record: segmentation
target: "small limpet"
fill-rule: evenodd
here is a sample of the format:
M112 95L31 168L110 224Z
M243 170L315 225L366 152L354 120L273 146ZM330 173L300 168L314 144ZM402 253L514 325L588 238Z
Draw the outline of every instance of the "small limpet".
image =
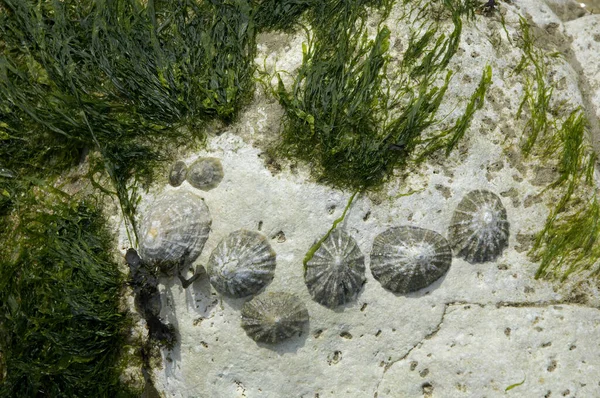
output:
M476 190L466 194L457 207L453 215L448 232L449 240L452 246L460 256L470 263L480 263L496 260L508 245L509 233L509 223L507 219L507 212L500 199L496 194L486 190Z
M219 243L210 256L207 267L207 272L211 283L218 292L228 296L240 298L257 293L272 280L276 264L276 254L264 236L260 233L244 230L239 230L230 234Z
M437 280L448 271L452 260L452 252L447 240L441 235L434 231L411 226L402 226L389 229L375 237L371 254L371 271L375 279L379 281L383 287L397 293L407 293L419 290L429 285Z
M187 172L187 167L184 161L176 161L172 166L169 173L169 184L174 187L180 186L186 178Z
M358 293L365 282L365 275L364 257L355 240L347 233L341 229L335 229L322 243L311 259L306 263L305 278L306 285L311 295L315 301L327 307L332 308L351 301Z
M176 265L190 265L200 254L208 237L212 220L208 208L202 199L198 196L189 192L181 191L172 191L164 194L156 199L140 223L139 232L139 255L146 264L160 266L164 272L171 272Z
M219 185L223 178L224 174L221 162L218 158L200 158L189 167L187 174L187 181L195 188L205 191L211 190Z
M297 296L288 293L280 292L269 292L257 296L243 305L241 312L241 325L249 337L258 342L262 342L274 344L280 342L293 336L301 334L305 325L309 319L309 315L307 309Z

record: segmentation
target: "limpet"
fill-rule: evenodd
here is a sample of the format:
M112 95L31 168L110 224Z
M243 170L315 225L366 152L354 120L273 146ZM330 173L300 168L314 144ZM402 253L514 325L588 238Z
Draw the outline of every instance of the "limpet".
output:
M208 157L209 158L201 158L194 162L189 168L187 174L187 180L189 184L198 189L205 191L211 190L219 185L223 178L224 174L220 159Z
M450 225L448 234L450 243L458 255L470 263L481 263L497 259L508 245L509 233L509 223L507 219L507 212L500 199L496 194L486 190L475 190L464 196L454 212Z
M441 235L434 231L411 226L401 226L388 229L375 237L371 254L371 271L375 279L379 281L383 287L397 293L407 293L419 290L431 284L447 272L451 264L452 258L451 249L446 239Z
M146 264L160 266L164 272L170 272L177 264L190 265L200 254L208 237L212 220L207 206L201 198L193 193L182 191L170 191L157 198L150 207L148 213L141 219L139 231L139 255Z
M274 344L280 342L293 336L301 334L305 325L309 319L309 315L307 309L297 296L289 293L279 292L269 292L257 296L243 305L241 312L241 325L249 337L258 342L262 342Z
M365 272L364 257L355 240L347 233L341 229L335 229L322 243L311 259L307 262L304 276L306 285L311 295L315 301L327 307L332 308L351 301L358 293L365 282Z
M169 173L169 184L174 187L180 186L186 178L187 172L187 168L186 164L182 161L176 161L172 166Z
M272 280L276 264L276 254L264 236L260 233L244 230L239 230L230 234L219 243L210 256L207 267L207 272L211 283L218 292L228 296L240 298L257 293Z

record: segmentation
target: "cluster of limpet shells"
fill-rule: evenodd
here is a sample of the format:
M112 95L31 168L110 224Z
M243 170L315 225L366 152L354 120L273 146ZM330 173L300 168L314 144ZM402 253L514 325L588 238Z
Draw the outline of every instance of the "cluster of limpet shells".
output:
M217 187L225 176L221 162L218 158L208 157L200 157L188 167L183 161L178 161L173 164L169 172L169 183L171 186L178 187L186 180L194 188L204 191L209 191Z
M375 237L370 255L370 265L373 276L385 289L402 294L418 291L432 284L447 272L452 262L452 249L471 264L495 260L508 245L509 225L505 209L497 195L487 190L477 190L466 194L455 210L448 232L449 241L437 232L413 226L402 226L390 228ZM147 262L168 263L187 256L186 264L193 262L199 255L207 239L211 221L208 209L202 199L190 193L178 193L170 192L159 198L141 224L140 254ZM276 263L276 255L266 238L260 233L240 229L226 236L213 251L206 267L211 285L222 295L239 298L258 294L273 279ZM365 282L364 256L353 237L341 228L330 232L305 265L305 283L314 301L332 309L351 301L357 296ZM242 312L242 327L251 338L258 342L277 343L301 333L309 317L305 307L296 295L280 292L261 293L243 305Z
M375 237L370 255L370 266L373 276L385 289L401 294L411 293L427 287L442 277L450 269L454 247L457 255L472 263L494 261L508 245L509 225L505 209L497 195L487 190L476 190L466 194L455 210L449 230L449 241L438 232L413 226L401 226L390 228ZM349 302L356 296L364 282L364 258L354 239L341 229L335 229L322 243L305 266L305 280L308 290L315 301L330 308Z

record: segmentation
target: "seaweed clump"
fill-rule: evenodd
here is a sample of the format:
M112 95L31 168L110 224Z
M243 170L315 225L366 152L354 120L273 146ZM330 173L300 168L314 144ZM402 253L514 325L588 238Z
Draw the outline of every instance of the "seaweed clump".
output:
M110 255L112 240L106 228L101 214L92 202L59 202L34 212L21 212L9 225L10 230L0 240L0 353L6 373L0 385L0 397L68 396L135 396L135 392L120 383L118 360L130 325L125 313L119 310L119 298L124 279Z
M339 0L321 2L310 8L306 14L313 30L307 45L303 45L303 62L290 87L286 87L280 77L275 93L285 111L283 138L279 150L288 156L299 158L312 163L316 177L337 187L362 190L377 187L398 167L402 168L412 161L422 161L430 154L440 149L450 153L469 126L475 111L482 106L486 89L491 83L491 67L485 67L479 87L469 100L465 113L450 127L433 133L431 128L438 122L437 114L453 74L446 69L458 48L462 27L462 16L474 16L474 4L448 1L427 2L416 6L404 4L407 9L401 21L407 22L414 18L418 27L412 31L397 73L387 69L390 64L390 29L380 21L373 38L369 38L367 6L380 10L384 21L394 1L357 1ZM448 17L452 24L452 31L444 33L441 24L430 16L436 13Z
M527 117L521 145L522 152L526 157L533 156L545 161L552 160L555 164L559 176L544 190L553 192L559 197L550 212L542 229L537 234L532 248L529 253L532 259L540 263L534 277L556 278L565 281L572 273L590 270L592 276L600 276L600 244L600 206L593 181L594 170L597 156L586 141L588 122L582 109L565 104L560 105L569 112L563 117L552 116L552 96L555 86L549 82L546 66L551 64L551 60L558 57L558 53L546 53L535 46L536 38L530 30L530 26L526 19L522 18L520 24L522 34L521 47L524 53L516 72L525 72L524 96L517 117Z
M124 215L130 222L133 241L136 229L133 215L138 201L138 186L152 180L155 164L167 157L168 148L204 137L200 124L214 118L230 123L252 95L256 28L252 4L246 0L200 2L184 0L144 1L134 0L118 1L67 0L63 1L0 0L0 167L18 176L48 177L58 175L86 158L90 160L88 178L95 187L118 198Z

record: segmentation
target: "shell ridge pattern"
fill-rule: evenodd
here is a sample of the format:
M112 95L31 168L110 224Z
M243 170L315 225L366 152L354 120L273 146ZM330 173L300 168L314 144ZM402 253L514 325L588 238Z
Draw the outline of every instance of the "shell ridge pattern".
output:
M260 233L244 230L239 230L230 234L221 241L213 251L209 259L207 270L211 283L216 290L223 294L234 297L244 297L258 292L272 280L276 264L276 255L266 239Z
M446 240L437 232L416 227L407 226L392 227L378 235L374 240L371 256L371 271L375 279L379 281L383 287L397 293L407 293L419 290L431 284L445 274L451 265L452 257L450 246Z
M466 194L458 205L453 215L449 229L449 239L459 256L464 257L469 263L480 263L497 259L508 245L510 223L507 219L507 213L499 197L490 191L482 190L475 190Z
M179 263L182 257L187 256L185 263L190 264L198 257L202 250L210 232L210 226L212 222L208 208L201 198L189 192L181 191L168 191L156 199L140 222L140 237L139 252L142 259L149 264L156 265L166 265L173 262Z
M275 292L273 293L264 293L255 297L243 305L241 321L242 327L246 332L249 337L258 342L273 343L277 343L293 336L301 334L304 326L309 321L309 314L302 302L294 295L282 292Z
M365 272L364 257L355 240L342 229L335 229L323 242L311 259L306 265L305 280L309 292L315 301L327 307L332 308L350 301L357 295L365 281L364 272Z

